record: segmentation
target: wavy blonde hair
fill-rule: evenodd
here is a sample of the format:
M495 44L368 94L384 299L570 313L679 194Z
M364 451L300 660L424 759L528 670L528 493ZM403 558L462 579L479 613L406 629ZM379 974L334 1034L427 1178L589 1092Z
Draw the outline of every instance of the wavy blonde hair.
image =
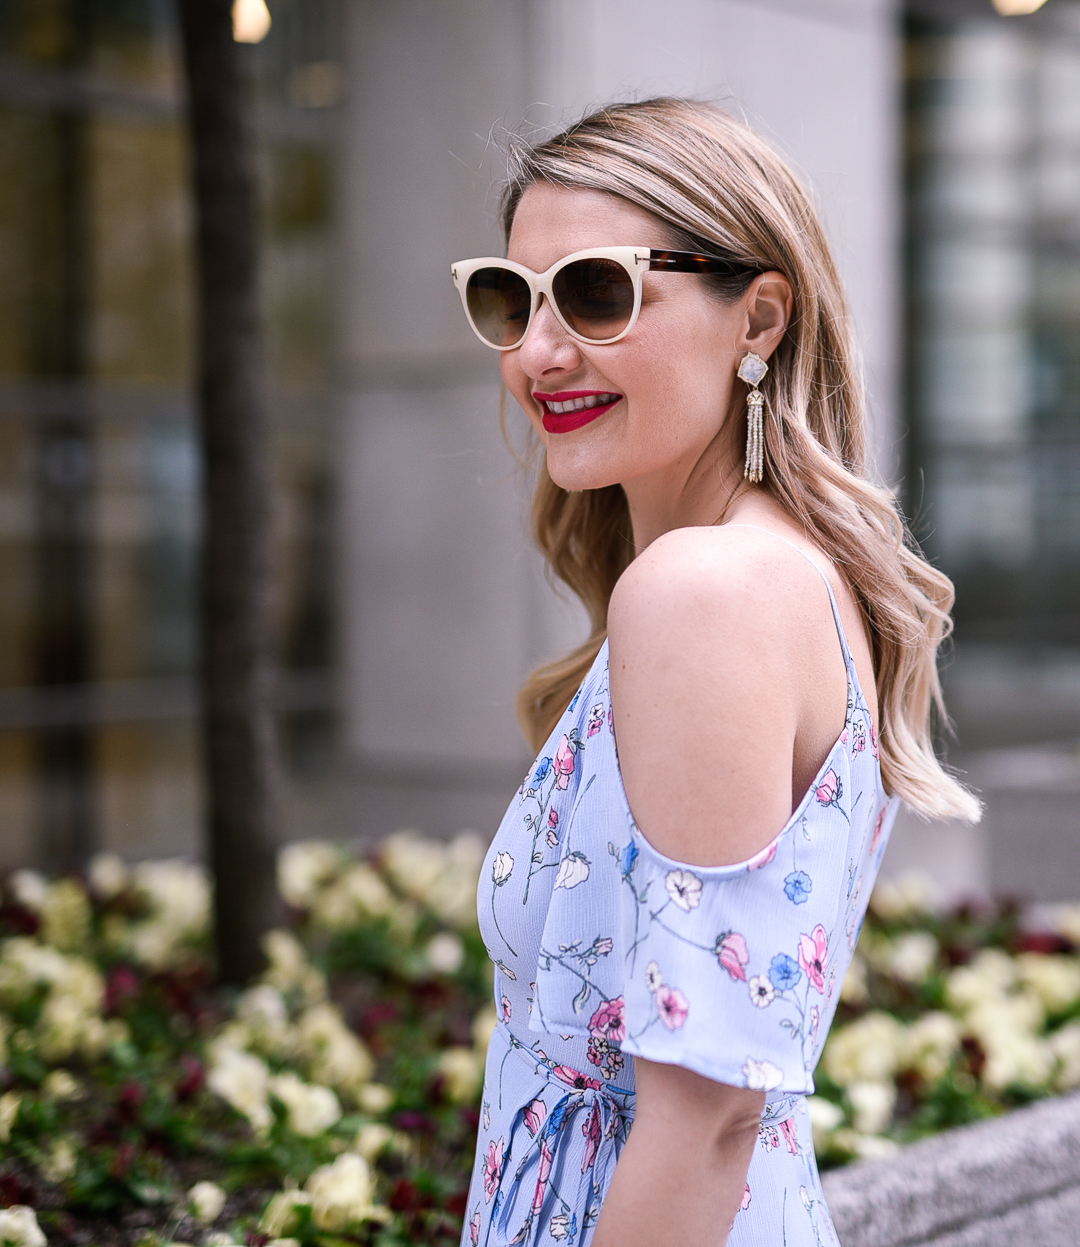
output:
M766 396L764 489L844 573L868 625L880 708L879 743L884 786L924 817L979 818L980 803L940 765L933 748L933 710L945 717L935 651L951 629L952 583L922 557L907 531L893 495L865 476L865 402L846 298L826 237L807 193L777 154L749 128L712 105L678 98L661 98L603 108L545 142L511 145L509 179L502 199L502 224L507 241L522 194L533 182L612 193L651 213L670 229L673 247L731 257L752 270L738 277L708 278L720 298L738 298L758 271L778 270L787 276L795 293L792 319L761 388ZM606 638L608 604L616 582L634 556L628 505L620 485L571 493L556 485L541 464L532 513L533 533L552 573L582 599L592 626L588 640L568 655L533 672L517 695L517 713L528 740L539 749L565 708Z

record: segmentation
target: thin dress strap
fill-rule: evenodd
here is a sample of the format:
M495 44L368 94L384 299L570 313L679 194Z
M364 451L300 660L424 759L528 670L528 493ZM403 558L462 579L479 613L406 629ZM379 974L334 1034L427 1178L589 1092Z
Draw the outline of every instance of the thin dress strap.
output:
M839 637L845 664L851 678L858 684L857 675L836 599L827 575L813 559L791 541L772 531L756 525L733 523L728 526L735 527L743 527L764 533L782 542L806 560L820 576L827 590L835 624Z

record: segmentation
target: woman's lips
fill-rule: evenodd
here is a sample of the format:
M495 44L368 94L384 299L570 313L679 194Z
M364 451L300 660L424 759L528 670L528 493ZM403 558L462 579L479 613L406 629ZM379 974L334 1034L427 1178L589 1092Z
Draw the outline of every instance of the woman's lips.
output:
M570 432L580 428L600 417L622 400L622 396L611 391L568 391L553 393L534 392L532 397L542 405L544 411L542 422L546 431L553 434ZM553 405L558 405L562 410L552 410Z

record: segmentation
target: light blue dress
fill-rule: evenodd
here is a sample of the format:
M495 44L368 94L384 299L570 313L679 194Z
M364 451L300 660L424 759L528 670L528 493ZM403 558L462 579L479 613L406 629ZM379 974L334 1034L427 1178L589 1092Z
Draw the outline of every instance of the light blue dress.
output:
M789 822L767 848L743 864L706 868L673 861L652 848L636 826L622 785L610 704L606 642L512 802L487 854L479 886L480 927L495 968L495 1001L500 1020L489 1047L476 1158L462 1247L551 1243L587 1247L635 1111L633 1056L680 1065L719 1082L766 1091L767 1099L743 1201L729 1237L730 1247L812 1247L838 1242L820 1188L806 1101L898 804L882 788L876 737L831 589L826 583L849 677L846 726Z

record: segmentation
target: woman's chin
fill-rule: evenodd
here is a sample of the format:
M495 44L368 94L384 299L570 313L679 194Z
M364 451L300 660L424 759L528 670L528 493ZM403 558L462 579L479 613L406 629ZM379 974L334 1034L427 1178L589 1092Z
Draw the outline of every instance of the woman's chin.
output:
M554 483L562 489L572 492L598 489L619 483L619 474L613 471L610 461L598 463L593 456L567 455L549 446L547 452L546 460L548 473Z

